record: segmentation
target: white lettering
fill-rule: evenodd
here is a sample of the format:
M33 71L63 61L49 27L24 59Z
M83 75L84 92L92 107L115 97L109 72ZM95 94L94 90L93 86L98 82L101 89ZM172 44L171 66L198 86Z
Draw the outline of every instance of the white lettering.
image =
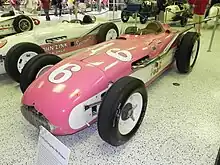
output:
M121 50L118 48L115 48L111 49L106 52L107 54L108 55L117 59L124 62L127 62L132 60L132 55L129 51L125 50Z

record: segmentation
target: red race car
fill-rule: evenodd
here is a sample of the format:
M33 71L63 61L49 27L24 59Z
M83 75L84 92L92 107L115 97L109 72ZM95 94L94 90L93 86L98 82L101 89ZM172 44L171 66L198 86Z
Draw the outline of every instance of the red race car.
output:
M180 73L189 73L195 64L198 55L200 42L199 35L195 32L189 32L190 28L183 31L173 30L168 26L155 21L148 23L144 29L140 29L136 27L129 27L125 30L125 34L114 40L110 40L106 42L90 47L83 51L63 60L59 57L53 54L34 56L25 66L21 74L20 87L24 94L22 100L23 105L21 109L23 115L28 121L37 127L42 125L55 135L63 135L76 133L98 120L98 130L102 139L112 145L117 146L123 144L131 138L138 129L145 115L148 99L145 87L147 86L161 74L166 70L171 67L175 60L177 67Z

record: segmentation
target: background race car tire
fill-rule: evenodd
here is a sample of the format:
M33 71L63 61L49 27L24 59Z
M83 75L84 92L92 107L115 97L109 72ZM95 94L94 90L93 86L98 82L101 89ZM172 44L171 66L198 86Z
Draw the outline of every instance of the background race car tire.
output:
M187 25L188 19L184 17L182 17L180 21L181 26L184 27Z
M182 38L175 53L176 63L177 68L180 73L187 73L191 72L191 71L195 64L198 56L200 44L200 39L198 33L194 32L187 32ZM195 51L195 54L193 54L193 51L194 45L198 47L197 48ZM191 59L193 56L193 60L191 64Z
M184 12L182 15L180 22L181 26L184 27L187 25L188 21L188 16L187 12Z
M51 54L42 54L34 57L29 61L28 62L23 69L21 73L20 80L20 88L23 93L24 93L30 84L36 79L37 75L42 68L49 65L54 65L58 63L62 60L61 58L55 55Z
M143 15L140 15L140 22L141 24L145 24L148 20L148 17Z
M16 17L15 18L12 25L13 25L14 30L18 33L24 32L25 31L29 31L33 29L33 23L32 19L27 16L23 15L20 15ZM22 30L22 28L20 26L20 21L23 21L21 20L25 20L28 24L27 30Z
M19 58L20 58L22 54L29 51L34 52L38 54L40 54L45 53L44 49L37 45L32 43L25 42L17 44L10 48L6 55L5 62L5 64L4 62L6 72L14 81L19 82L20 80L20 73L17 66Z
M119 32L118 28L114 23L110 22L111 23L105 23L102 25L101 26L98 32L97 37L97 42L100 43L106 41L106 37L108 32L111 30L115 30L115 31L117 34L118 35L114 38L111 39L115 39L119 36Z
M126 7L121 13L121 19L124 23L128 22L129 18L129 16L127 12L124 10L128 10L127 9Z
M220 165L220 149L219 147L218 153L216 158L215 163L214 165Z
M147 94L144 83L140 80L132 77L123 77L114 83L106 93L103 97L103 100L100 106L99 112L98 115L98 131L101 138L106 142L114 146L118 146L123 144L127 142L137 131L142 122L143 118L144 118L147 106ZM136 121L138 122L131 129L129 133L123 134L120 131L119 127L119 123L122 113L122 108L125 104L128 98L134 93L138 93L141 95L142 101L141 111L139 117Z

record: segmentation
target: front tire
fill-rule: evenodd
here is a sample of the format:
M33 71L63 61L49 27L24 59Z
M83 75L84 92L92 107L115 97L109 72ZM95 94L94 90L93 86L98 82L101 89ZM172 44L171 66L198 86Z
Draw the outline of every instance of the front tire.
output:
M180 73L187 73L191 72L196 62L198 56L200 44L200 39L198 33L194 32L187 32L183 37L181 40L179 45L175 54L176 60L176 64L177 68Z
M20 74L23 68L28 61L35 56L39 54L45 53L44 49L37 45L32 43L24 42L22 43L17 44L10 48L6 55L5 62L5 69L7 73L14 81L19 82L20 80Z
M37 78L48 70L49 68L58 63L62 60L61 58L55 55L51 54L42 54L34 57L29 61L28 62L23 69L21 73L20 80L20 88L22 92L23 93L24 93L30 84Z
M104 96L103 100L100 107L98 115L98 131L101 138L108 143L114 146L118 146L123 144L127 142L137 131L142 122L143 118L144 118L147 106L147 94L144 83L140 80L132 77L123 77L114 83L107 92ZM131 127L127 127L126 122L131 124Z

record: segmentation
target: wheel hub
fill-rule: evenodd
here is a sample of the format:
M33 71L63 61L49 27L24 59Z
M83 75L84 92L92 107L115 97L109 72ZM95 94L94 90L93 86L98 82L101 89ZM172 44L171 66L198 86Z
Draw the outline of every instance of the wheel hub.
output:
M130 118L133 114L133 108L131 103L127 103L122 110L121 114L122 112L121 117L123 121L124 121Z
M118 126L119 132L123 135L125 135L129 133L135 126L138 121L139 117L140 117L143 104L143 100L141 94L139 93L133 93L128 99L121 110L121 112L119 116L119 121Z
M37 53L35 52L33 52L29 51L31 52L26 52L21 55L17 62L17 68L20 73L21 73L22 70L26 63L33 57L37 55Z
M24 19L22 19L22 21L21 19L19 23L19 27L22 31L26 31L30 30L30 26L31 28L30 23L28 20Z

